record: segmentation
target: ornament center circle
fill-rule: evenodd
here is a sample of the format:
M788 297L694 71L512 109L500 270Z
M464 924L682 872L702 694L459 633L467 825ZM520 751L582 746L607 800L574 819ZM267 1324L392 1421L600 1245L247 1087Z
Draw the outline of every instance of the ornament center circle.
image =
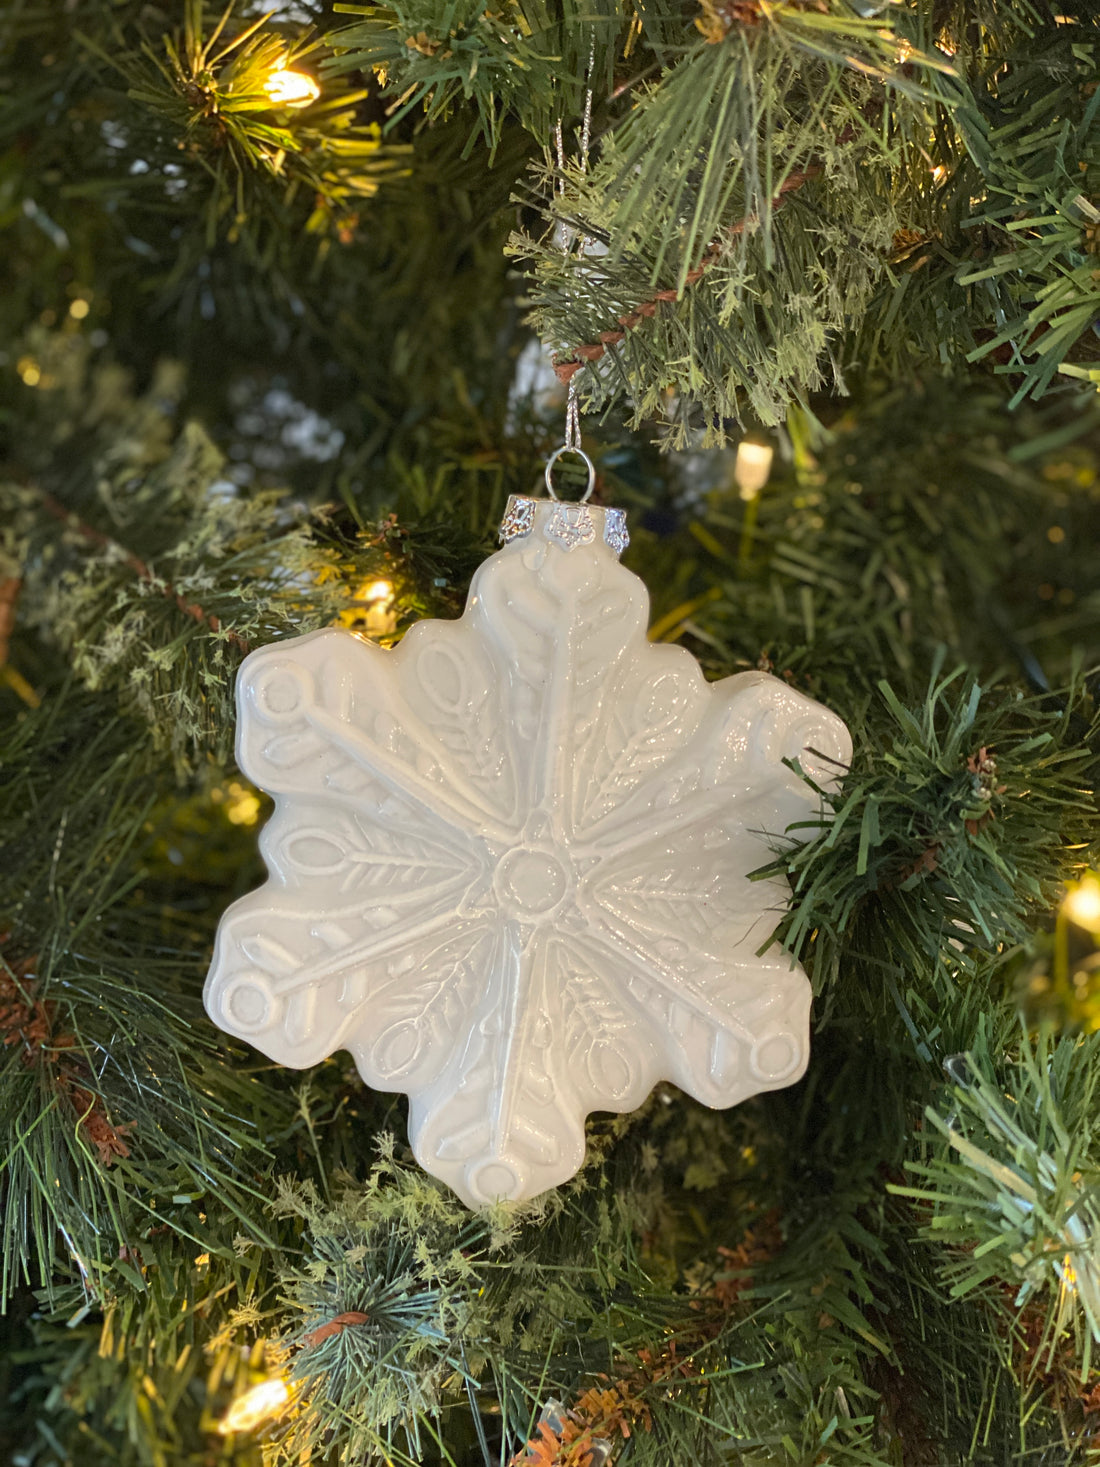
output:
M553 851L521 849L508 852L498 864L495 880L497 893L505 905L527 916L536 916L551 910L561 901L569 883L569 874L565 864Z

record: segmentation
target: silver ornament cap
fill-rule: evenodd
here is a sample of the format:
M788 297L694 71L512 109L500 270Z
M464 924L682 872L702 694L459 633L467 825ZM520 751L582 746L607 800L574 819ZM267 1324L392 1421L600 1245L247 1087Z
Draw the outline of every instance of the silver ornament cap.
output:
M511 494L500 528L499 539L505 543L532 535L547 539L568 552L579 546L601 542L609 546L616 556L620 556L629 543L629 534L626 527L626 513L623 509L592 506L584 502L574 503Z

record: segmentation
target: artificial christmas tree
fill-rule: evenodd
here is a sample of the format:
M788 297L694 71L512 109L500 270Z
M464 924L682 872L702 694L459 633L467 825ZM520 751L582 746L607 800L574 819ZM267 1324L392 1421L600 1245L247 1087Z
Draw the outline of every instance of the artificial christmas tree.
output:
M283 1462L582 1466L1085 1463L1100 1456L1100 890L1095 806L1100 418L1097 402L1098 20L1090 5L1033 0L596 5L228 6L15 0L0 12L3 253L0 506L0 1090L4 1128L4 1454L13 1464L220 1467ZM457 618L511 496L537 494L570 394L597 470L593 525L615 505L631 515L624 563L650 590L649 653L690 650L712 683L729 676L831 709L851 730L852 750L784 749L785 829L759 820L755 880L770 920L749 960L791 982L800 963L814 992L805 1076L723 1111L660 1084L625 1111L590 1115L577 1175L526 1200L471 1208L413 1160L405 1097L366 1089L347 1050L291 1071L216 1029L201 1002L220 917L263 879L256 835L277 841L270 800L234 763L234 680L245 657L343 635L366 658L406 658L427 641L415 622ZM598 985L585 995L587 1027L539 1035L554 1070L583 1090L591 1037L615 1028ZM735 946L734 933L644 884L631 897L635 919ZM664 858L688 879L709 852L671 843ZM719 909L751 884L722 870L712 891ZM690 983L690 961L668 947L661 975ZM466 1010L446 1017L457 1046L480 1029Z

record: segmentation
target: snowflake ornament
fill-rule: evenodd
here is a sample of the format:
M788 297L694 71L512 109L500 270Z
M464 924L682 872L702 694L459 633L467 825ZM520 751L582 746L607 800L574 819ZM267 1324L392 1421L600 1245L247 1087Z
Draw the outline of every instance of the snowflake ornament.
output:
M622 511L516 497L509 503L500 549L478 569L461 619L419 622L392 651L331 628L252 652L239 670L238 760L243 771L277 801L260 841L271 879L224 914L204 998L213 1020L281 1064L305 1068L347 1048L369 1086L410 1096L410 1139L419 1162L472 1206L533 1196L570 1178L582 1163L586 1114L635 1109L662 1078L710 1106L724 1107L798 1079L807 1064L810 984L783 952L756 956L786 907L785 881L747 879L769 857L771 838L816 809L816 796L782 761L795 758L822 785L838 777L851 754L841 720L774 677L751 671L709 685L686 649L647 642L648 596L641 581L617 562L627 537Z

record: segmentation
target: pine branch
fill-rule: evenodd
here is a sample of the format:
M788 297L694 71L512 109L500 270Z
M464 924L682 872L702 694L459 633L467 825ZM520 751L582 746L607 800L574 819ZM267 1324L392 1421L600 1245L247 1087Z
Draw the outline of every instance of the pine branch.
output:
M0 821L5 834L3 916L10 933L2 953L6 1041L1 1061L4 1246L0 1291L6 1299L22 1280L51 1291L77 1267L92 1298L101 1298L122 1247L133 1247L142 1230L161 1222L194 1234L191 1200L211 1193L239 1219L260 1195L252 1171L265 1150L258 1121L276 1125L287 1109L278 1088L263 1092L217 1058L215 1034L201 1021L193 970L215 913L195 932L196 891L190 888L192 916L173 930L156 904L146 905L143 884L151 881L150 835L157 778L148 760L135 755L134 725L104 718L102 706L88 695L53 696L4 732L0 753L4 774ZM182 1211L163 1204L171 1197L187 1197Z
M120 560L142 580L173 601L179 610L214 633L221 632L221 620L178 593L172 583L163 581L152 572L145 562L105 535L86 524L62 505L49 492L42 492L40 497L46 511L96 548L107 552L110 558ZM226 638L243 654L248 654L249 644L232 629L226 629Z
M155 747L170 749L181 773L191 769L206 750L227 758L232 736L232 673L248 647L332 618L348 599L344 577L333 573L338 555L315 536L320 520L310 513L295 524L278 492L243 498L221 480L223 458L197 424L176 425L161 379L143 398L103 398L101 422L90 422L85 409L80 429L62 428L53 442L36 440L32 466L15 468L20 477L0 485L5 514L4 541L8 558L24 568L20 608L22 624L72 655L74 669L90 688L111 691L124 712L136 711L148 725ZM65 362L75 418L85 388L111 376L109 367L88 374L84 352L75 344L58 344L58 362ZM113 434L124 424L131 430L124 454L113 448Z
M480 136L492 155L500 148L508 123L514 119L543 145L559 117L580 115L588 77L602 90L610 90L615 54L633 32L633 19L616 0L603 0L584 11L559 15L538 0L522 0L501 10L487 9L471 0L442 5L436 0L401 0L390 6L337 5L337 10L364 18L326 33L325 41L335 54L323 66L325 76L372 70L383 77L392 122L421 111L430 122L456 114L464 101L477 109L467 148ZM674 36L675 6L646 7L644 28L658 45L664 35Z
M1092 754L1069 746L1071 721L1089 702L1071 691L1064 710L1049 709L1046 699L1023 700L1015 689L984 699L980 687L935 670L922 708L906 709L884 683L881 693L895 721L894 729L866 760L857 760L828 828L791 853L786 862L796 890L791 919L781 927L782 939L800 952L814 932L814 980L827 987L864 960L863 978L871 1004L885 1011L889 992L918 1043L930 1044L940 1002L970 977L981 954L993 956L1025 938L1035 920L1056 903L1062 884L1087 855L1087 842L1096 830L1096 811L1086 783ZM882 964L878 936L890 930L893 960Z
M597 362L607 349L615 346L644 320L653 317L661 303L679 301L682 292L675 289L656 291L617 321L621 330L601 331L599 341L570 346L554 356L554 373L563 384L568 383L586 362ZM775 198L771 200L771 212L778 210L786 197L823 171L823 165L811 164L807 168L786 177ZM723 250L712 244L697 263L684 277L684 287L690 287L700 280L708 268L721 258ZM735 239L757 227L761 221L755 215L731 224L726 232L727 239Z
M898 70L891 34L832 14L820 32L797 7L779 7L762 26L738 30L720 45L697 44L601 140L601 155L587 178L573 168L546 207L547 219L593 244L562 252L555 232L540 240L517 235L510 250L535 264L534 323L550 341L583 343L578 381L586 405L598 411L629 392L636 425L658 412L671 389L685 417L663 435L666 448L684 444L689 421L706 424L704 442L723 441L726 421L750 415L769 423L840 371L830 340L849 330L866 308L885 251L900 227L890 181L908 137L926 128L933 108L947 95L935 58L922 59L921 86ZM629 332L624 342L611 325L625 323Z
M1083 1336L1100 1345L1100 1188L1096 1186L1097 1154L1095 1084L1098 1037L1022 1035L1016 1063L999 1068L985 1028L971 1050L948 1061L950 1088L940 1105L925 1112L929 1129L919 1157L906 1168L920 1180L915 1186L892 1186L893 1193L914 1200L923 1238L948 1248L940 1268L953 1297L964 1297L1000 1279L1019 1282L1012 1306L1021 1311L1038 1295L1045 1305L1045 1324L1034 1354L1050 1363L1065 1334L1073 1335L1086 1380L1092 1353Z
M127 98L167 123L192 168L196 192L205 184L209 196L204 212L208 239L228 226L233 233L254 227L249 217L263 208L264 196L255 181L263 176L286 204L304 187L316 201L305 222L306 232L321 235L354 229L354 206L403 171L406 149L382 147L377 126L359 124L359 110L370 93L331 82L326 97L304 66L317 65L322 47L307 36L289 40L264 16L241 27L233 15L232 1L207 37L202 0L188 0L182 29L150 39L139 27L129 33L117 27L109 50L79 31L78 42L105 67L115 69L128 82ZM184 192L187 174L177 165L176 172ZM150 130L163 149L164 129ZM227 205L232 197L236 206L230 223Z

